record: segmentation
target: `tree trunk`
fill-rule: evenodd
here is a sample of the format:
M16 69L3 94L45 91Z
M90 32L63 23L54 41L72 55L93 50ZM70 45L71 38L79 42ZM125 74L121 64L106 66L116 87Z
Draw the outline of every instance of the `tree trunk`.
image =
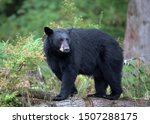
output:
M133 58L136 57L141 59L146 62L149 62L150 64L150 0L129 0L128 5L127 25L126 29L125 40L125 44L124 53L125 59Z

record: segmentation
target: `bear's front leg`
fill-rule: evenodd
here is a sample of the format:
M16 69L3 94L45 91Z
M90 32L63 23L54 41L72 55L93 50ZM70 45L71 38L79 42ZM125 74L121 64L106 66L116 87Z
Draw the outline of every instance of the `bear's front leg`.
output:
M74 86L74 83L77 76L77 72L74 68L69 66L69 67L66 68L63 73L62 80L61 89L60 94L53 98L54 101L59 101L67 99L69 96L70 94L71 96L71 92Z

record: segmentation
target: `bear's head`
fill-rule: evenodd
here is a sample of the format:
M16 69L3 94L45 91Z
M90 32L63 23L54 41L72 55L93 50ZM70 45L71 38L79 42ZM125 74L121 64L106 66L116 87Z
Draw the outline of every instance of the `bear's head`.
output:
M68 29L64 29L60 28L52 29L48 27L44 27L44 31L47 36L46 38L46 42L50 42L49 43L54 49L55 47L55 50L60 52L63 53L69 53L70 51L70 45L71 41L70 34L70 30Z

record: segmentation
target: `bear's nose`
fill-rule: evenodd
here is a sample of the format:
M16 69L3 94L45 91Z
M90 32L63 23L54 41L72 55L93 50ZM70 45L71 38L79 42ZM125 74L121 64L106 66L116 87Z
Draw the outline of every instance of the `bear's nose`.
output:
M65 54L66 53L70 52L70 50L71 49L67 48L65 49L64 50Z
M61 45L59 50L62 52L66 53L70 52L70 48L67 42L67 41L64 40Z

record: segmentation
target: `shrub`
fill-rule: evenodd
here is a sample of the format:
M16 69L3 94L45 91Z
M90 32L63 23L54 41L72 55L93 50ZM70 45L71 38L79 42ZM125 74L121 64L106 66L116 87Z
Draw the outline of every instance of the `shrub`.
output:
M140 59L136 58L138 59L129 60L125 66L124 64L123 73L123 79L122 79L124 90L124 96L127 96L133 98L144 98L149 99L150 95L150 65L147 64L143 62Z
M36 78L31 75L27 75L27 73L31 70L36 70L38 66L44 59L42 51L43 47L42 48L43 44L40 38L34 39L34 37L32 35L28 37L18 37L16 38L17 42L15 45L13 45L8 42L4 42L3 45L3 55L5 55L5 57L3 56L2 66L0 69L1 78L0 79L0 85L1 91L0 96L4 99L4 101L8 98L9 98L9 101L13 99L15 97L14 90L21 88L29 87L31 82L36 81ZM10 96L8 97L2 97L3 95L4 94L9 94L5 96ZM4 103L6 102L2 102Z

